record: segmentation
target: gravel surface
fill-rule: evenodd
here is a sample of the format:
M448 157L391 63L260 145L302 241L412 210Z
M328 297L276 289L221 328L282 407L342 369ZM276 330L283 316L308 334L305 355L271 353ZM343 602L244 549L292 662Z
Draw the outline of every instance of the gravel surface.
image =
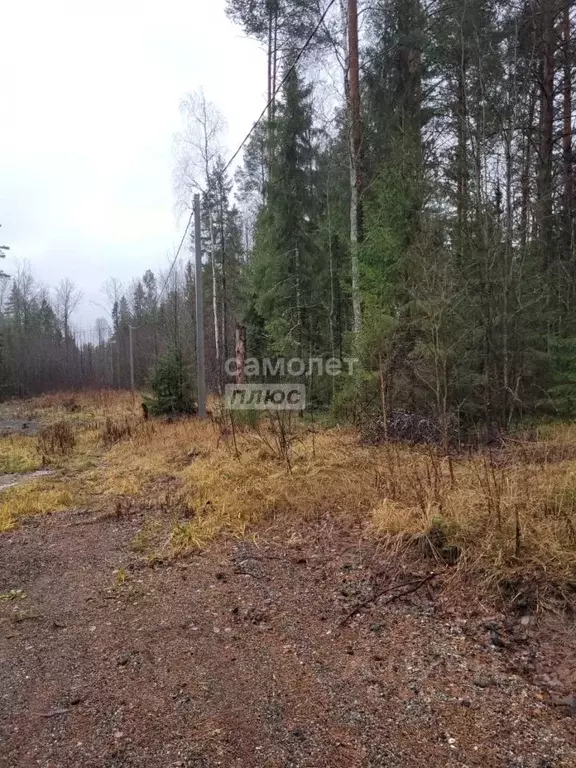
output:
M328 522L312 526L304 533L282 524L261 533L257 543L222 541L204 553L156 568L144 567L129 547L144 518L92 521L86 514L63 514L34 520L19 531L0 536L0 765L9 768L209 768L216 766L384 768L432 766L539 768L576 767L576 658L573 625L565 618L505 617L455 588L452 570L427 582L426 564L384 563L373 543Z

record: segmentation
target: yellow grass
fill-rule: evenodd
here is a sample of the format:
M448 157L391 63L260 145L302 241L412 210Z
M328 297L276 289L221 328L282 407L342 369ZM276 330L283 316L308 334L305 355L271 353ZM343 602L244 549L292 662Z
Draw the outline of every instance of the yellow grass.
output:
M24 485L7 489L0 493L0 532L10 531L17 526L19 518L39 514L62 511L70 507L73 501L72 489L63 482L43 480L29 481Z
M36 449L36 441L26 436L14 435L0 438L0 474L11 473L29 472L41 468L41 457Z
M169 530L162 535L150 522L133 546L142 552L154 546L163 557L202 547L219 535L243 536L256 531L259 524L282 514L301 524L316 516L328 514L363 526L365 533L395 545L410 546L433 532L441 534L442 544L459 550L459 567L497 582L527 574L563 589L576 581L576 425L543 426L537 443L514 439L505 450L449 460L430 451L393 446L363 447L355 430L336 429L313 432L303 424L295 425L288 463L271 428L236 430L236 449L231 432L211 423L194 420L143 422L129 394L98 393L94 395L51 396L13 405L23 413L34 413L45 422L66 418L75 424L76 445L70 457L48 457L58 476L0 493L0 531L16 526L21 516L76 506L113 514L127 507L166 512ZM9 466L36 468L35 438L5 438L0 441L0 454ZM130 435L108 448L103 441L106 418L130 421Z

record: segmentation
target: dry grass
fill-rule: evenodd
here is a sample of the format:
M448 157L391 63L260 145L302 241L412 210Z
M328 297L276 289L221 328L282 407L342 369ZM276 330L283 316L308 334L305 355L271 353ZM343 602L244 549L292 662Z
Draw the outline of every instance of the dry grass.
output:
M28 482L24 485L7 489L0 493L0 532L10 531L17 527L19 518L27 516L63 511L71 506L73 501L72 488L65 483L58 481L37 480Z
M66 392L44 395L24 400L14 400L0 404L0 418L4 417L25 419L29 421L37 420L43 423L50 423L66 418L72 422L117 415L122 417L131 412L138 412L139 408L138 399L133 405L131 392L118 392L107 390L96 390L88 392Z
M4 474L26 472L30 472L40 468L42 463L41 457L37 450L37 445L36 441L27 436L17 435L13 435L0 438L0 474Z
M362 447L354 430L326 430L314 433L301 424L291 427L288 453L277 450L278 434L270 426L231 428L230 424L201 423L193 419L169 423L141 421L129 394L98 393L94 396L76 395L74 401L51 396L16 405L24 412L29 408L47 422L67 418L74 427L76 444L73 456L59 458L60 476L4 492L0 497L0 530L14 527L21 515L65 508L72 504L111 514L125 514L136 508L160 512L165 527L148 524L134 548L165 557L202 547L221 534L243 537L260 523L283 514L302 522L326 513L364 526L366 532L392 547L410 547L434 557L441 565L457 562L455 572L472 574L490 588L500 587L507 598L541 603L552 590L569 598L576 582L576 425L559 425L542 428L537 440L512 439L503 451L448 459L430 451L394 446ZM0 439L0 456L16 465L34 468L34 438ZM532 596L526 597L526 583L531 584Z
M72 453L76 444L76 440L74 428L65 418L43 427L38 436L38 451L43 457L56 456L66 456Z

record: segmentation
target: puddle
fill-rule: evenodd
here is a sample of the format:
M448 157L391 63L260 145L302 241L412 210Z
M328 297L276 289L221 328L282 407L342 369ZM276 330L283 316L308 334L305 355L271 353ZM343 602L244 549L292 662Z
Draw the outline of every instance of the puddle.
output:
M41 477L50 476L56 473L52 470L37 470L37 471L25 473L19 473L0 475L0 491L6 490L6 489L17 486L27 481Z

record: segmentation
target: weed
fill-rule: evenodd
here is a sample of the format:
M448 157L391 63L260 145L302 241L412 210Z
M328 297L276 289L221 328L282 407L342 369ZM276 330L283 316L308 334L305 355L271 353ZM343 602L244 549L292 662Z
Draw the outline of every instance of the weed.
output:
M109 446L120 441L125 438L129 438L133 436L134 426L133 422L126 417L119 419L108 416L105 420L104 425L101 430L100 435L102 441L104 445Z
M57 455L64 456L69 455L73 451L76 444L76 440L73 428L69 422L65 420L60 420L43 428L40 432L38 438L38 452L43 456L49 457Z
M15 623L21 623L25 621L31 621L38 620L42 617L32 611L28 610L19 610L15 611L12 617L12 621Z
M116 578L116 582L118 586L123 586L127 581L129 577L128 571L121 567L114 570L114 574Z
M151 520L146 520L140 530L132 540L130 545L133 552L143 555L150 550L159 531L159 525L157 521Z
M210 422L181 418L168 423L139 421L126 393L102 393L95 396L77 395L88 429L76 429L76 452L60 462L68 474L66 484L45 480L5 490L0 497L0 531L15 527L22 515L67 508L74 497L76 504L113 511L120 498L119 515L132 508L163 513L159 523L147 521L132 542L133 550L160 560L205 546L217 536L245 537L263 522L287 515L293 527L304 528L308 520L324 516L362 526L384 546L430 558L476 580L478 588L525 606L542 605L557 595L571 593L576 563L576 425L547 426L536 438L515 434L500 447L447 457L433 445L411 447L398 443L365 445L356 430L315 428L286 414L263 417L252 429L237 421ZM45 421L64 412L61 398L34 401L33 407ZM14 455L29 462L31 441L14 440ZM0 459L11 455L9 442L0 441Z
M75 396L71 396L62 400L62 406L64 410L68 413L77 413L81 411L81 407L76 397Z
M11 589L6 593L0 594L0 599L13 600L22 599L26 599L27 596L23 589Z
M11 436L0 438L0 474L6 473L6 474L30 472L38 469L42 466L42 462L37 450L37 442L33 438L19 435Z

